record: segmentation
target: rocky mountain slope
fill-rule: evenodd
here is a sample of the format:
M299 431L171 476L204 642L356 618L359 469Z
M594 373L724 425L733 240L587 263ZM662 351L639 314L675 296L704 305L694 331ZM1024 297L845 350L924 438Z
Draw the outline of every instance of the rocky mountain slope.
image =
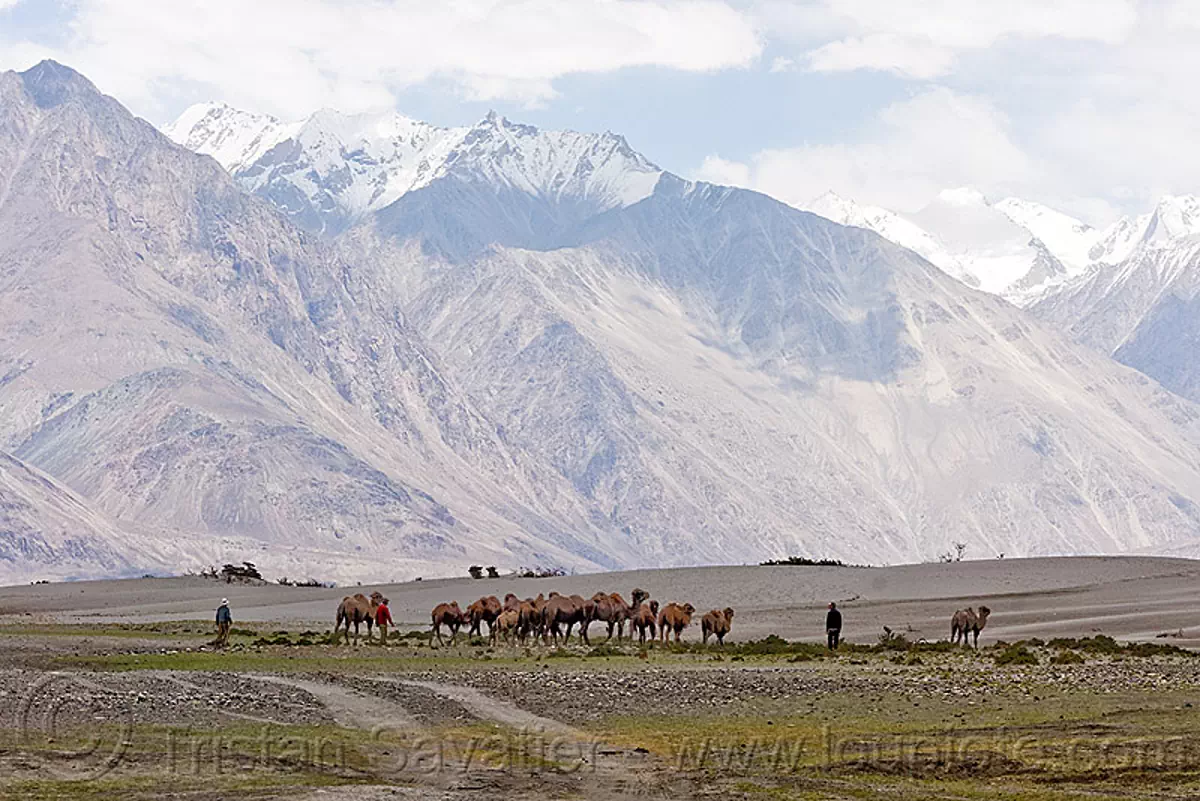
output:
M552 563L583 567L624 563L630 556L612 548L567 485L505 444L493 425L443 375L437 360L391 299L356 296L353 268L237 186L215 162L178 147L66 68L47 62L25 73L0 74L0 337L2 360L0 447L68 485L117 522L157 530L182 553L264 550L261 561L333 577L424 573L448 562Z
M1145 228L1150 238L1141 238L1125 260L1097 266L1093 273L1047 296L1031 307L1033 313L1068 332L1079 341L1137 369L1182 396L1200 401L1200 315L1200 236L1188 235L1161 243L1152 238L1162 230L1154 224Z
M1188 462L1196 448L1197 411L1137 375L1067 343L1000 299L966 289L927 263L863 230L845 228L750 192L682 181L667 175L650 198L597 216L579 229L569 245L542 252L499 247L466 262L430 256L418 237L397 237L387 224L362 227L341 238L349 257L390 273L419 327L438 343L447 368L516 442L547 457L634 540L637 550L670 564L681 558L724 561L797 549L871 562L930 558L960 538L978 555L1117 551L1186 539L1196 532L1196 470ZM449 232L427 229L424 235L443 240ZM1169 444L1161 433L1169 429L1182 439Z
M128 574L136 570L136 561L129 549L129 534L90 507L86 501L45 474L0 451L0 583L17 583L32 575L44 578L68 578L83 576Z
M364 122L320 114L297 128L229 112L195 114L184 141L220 156L234 172L173 144L66 68L47 62L24 74L0 74L0 354L0 449L62 485L129 537L117 556L137 568L250 558L278 574L371 579L461 572L470 563L578 568L734 562L794 554L876 563L930 559L962 540L973 556L1113 552L1187 547L1200 531L1200 411L1140 375L1067 340L997 297L969 289L925 260L862 228L849 228L748 191L688 182L660 171L617 136L546 132L491 116L471 128L439 133L418 123L373 122L404 140L363 136Z

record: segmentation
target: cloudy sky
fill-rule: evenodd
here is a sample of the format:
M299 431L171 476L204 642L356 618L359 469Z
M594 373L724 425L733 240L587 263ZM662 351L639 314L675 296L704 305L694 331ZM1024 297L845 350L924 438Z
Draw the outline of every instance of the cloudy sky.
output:
M1189 0L395 0L0 0L0 68L23 69L48 56L74 67L151 122L164 124L193 102L215 100L293 120L324 106L350 111L390 108L440 124L466 125L492 109L540 126L619 131L659 165L686 176L752 187L799 205L827 190L901 210L916 210L944 187L975 186L993 198L1013 194L1049 203L1100 225L1121 212L1142 210L1160 194L1200 192L1200 2Z

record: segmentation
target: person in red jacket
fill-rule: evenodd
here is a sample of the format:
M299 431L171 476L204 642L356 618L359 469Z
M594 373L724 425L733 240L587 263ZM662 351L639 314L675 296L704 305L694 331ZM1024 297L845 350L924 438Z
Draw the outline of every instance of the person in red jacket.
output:
M389 599L383 598L379 605L377 606L375 614L375 621L379 629L381 637L381 643L387 646L388 626L392 624L392 618L388 604L390 603Z

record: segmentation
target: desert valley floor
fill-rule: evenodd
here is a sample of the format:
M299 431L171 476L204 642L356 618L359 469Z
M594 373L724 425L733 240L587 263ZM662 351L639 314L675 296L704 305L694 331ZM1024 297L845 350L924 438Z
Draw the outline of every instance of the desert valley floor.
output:
M1200 785L1200 662L1190 649L1200 644L1200 562L1130 557L975 561L882 568L718 567L532 579L430 580L381 587L399 625L387 648L364 640L358 647L330 643L334 609L347 589L228 584L195 577L0 587L0 796L37 798L476 798L969 798L1062 799L1196 797ZM684 631L682 646L608 642L594 623L590 644L508 646L463 636L452 646L429 641L429 609L452 599L465 606L481 595L630 591L636 586L661 600L737 609L727 644L701 647L698 623ZM983 605L994 610L976 652L947 644L950 615L958 608ZM832 599L845 611L847 647L831 656L822 647L824 607ZM213 610L222 596L230 600L236 622L230 648L211 649Z

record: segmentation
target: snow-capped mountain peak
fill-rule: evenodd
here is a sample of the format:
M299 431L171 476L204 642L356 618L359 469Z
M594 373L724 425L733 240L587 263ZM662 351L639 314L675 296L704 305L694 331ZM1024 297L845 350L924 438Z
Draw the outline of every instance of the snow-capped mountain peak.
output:
M191 150L211 156L232 172L247 166L280 141L294 134L296 126L282 123L273 117L242 111L221 103L200 103L187 108L174 123L165 127L164 132L168 137Z
M471 127L441 128L394 112L348 115L325 108L298 122L283 123L271 117L244 112L222 104L204 104L190 108L165 130L169 137L190 149L213 156L248 189L269 199L310 230L333 233L448 174L546 198L579 197L602 210L629 205L650 195L662 171L634 150L620 135L549 131L511 121L493 110Z
M1200 233L1200 199L1192 195L1163 196L1157 204L1146 233L1146 241L1171 240Z
M1088 254L1099 237L1099 232L1086 223L1042 204L1017 198L1009 197L997 202L993 205L1014 223L1023 228L1043 243L1068 269L1073 276L1085 271L1091 260Z
M843 224L867 228L917 253L947 273L970 286L1005 297L1021 305L1048 283L1060 282L1072 274L1058 254L1059 247L1073 255L1087 247L1076 244L1056 229L1070 224L1042 213L1037 205L1011 199L992 204L982 192L968 186L942 191L922 209L910 215L860 204L829 192L806 206L808 210Z
M829 191L804 206L806 210L844 225L872 230L890 240L917 253L950 275L969 285L979 287L978 279L967 271L957 257L935 236L900 214L881 207L860 204Z
M1160 198L1153 211L1140 215L1123 217L1104 230L1088 253L1093 262L1111 265L1130 259L1140 248L1157 249L1170 246L1180 239L1200 233L1200 200L1192 195L1168 195Z
M856 202L829 192L808 204L804 208L843 224L867 228L921 255L955 278L1023 306L1035 302L1057 289L1088 277L1101 267L1129 262L1139 253L1173 248L1178 244L1192 244L1200 234L1200 199L1192 195L1163 196L1149 213L1122 218L1104 229L1097 229L1076 218L1038 202L1011 197L992 202L981 192L967 186L942 191L920 211L904 214Z

